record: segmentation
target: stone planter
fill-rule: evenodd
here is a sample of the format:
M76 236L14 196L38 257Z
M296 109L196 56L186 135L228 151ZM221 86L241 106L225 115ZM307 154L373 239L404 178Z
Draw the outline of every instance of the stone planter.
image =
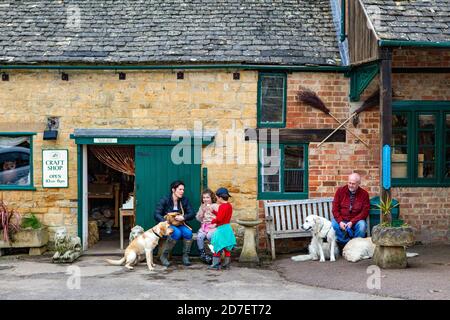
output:
M382 268L407 268L407 260L405 247L413 245L415 241L413 229L410 227L383 227L377 224L372 231L372 241L376 246L373 258L376 265Z
M24 229L12 235L12 238L10 243L3 241L3 231L0 231L0 257L1 255L1 248L30 248L29 253L31 255L40 255L45 252L47 248L47 244L49 239L47 227L43 227L39 229Z

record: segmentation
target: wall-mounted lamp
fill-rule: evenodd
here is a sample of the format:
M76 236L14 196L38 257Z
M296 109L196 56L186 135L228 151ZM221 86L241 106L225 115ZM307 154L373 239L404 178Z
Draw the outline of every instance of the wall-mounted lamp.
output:
M69 75L68 74L63 72L61 75L61 79L64 81L69 81Z
M57 140L58 131L59 127L59 117L48 117L47 119L47 123L46 128L43 135L43 140Z
M9 81L9 74L5 73L2 73L2 81Z
M119 72L119 80L126 80L126 73L122 72Z
M184 79L184 72L177 72L177 79Z
M240 73L238 72L234 72L233 75L233 80L240 80Z

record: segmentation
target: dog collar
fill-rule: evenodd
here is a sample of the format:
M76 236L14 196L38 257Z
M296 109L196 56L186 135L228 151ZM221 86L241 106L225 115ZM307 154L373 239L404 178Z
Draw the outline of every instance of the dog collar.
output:
M152 230L152 231L157 237L161 239L162 237L154 231L153 227L151 230Z

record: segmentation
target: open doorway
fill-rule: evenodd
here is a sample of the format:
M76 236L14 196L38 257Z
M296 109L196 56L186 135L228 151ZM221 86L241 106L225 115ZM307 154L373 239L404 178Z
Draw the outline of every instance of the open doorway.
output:
M128 243L128 236L130 229L135 225L135 216L134 212L135 204L135 191L134 146L123 145L119 146L103 146L89 145L87 148L87 171L88 203L87 207L88 225L88 250L92 253L97 253L114 252L120 250L120 243L121 231L120 227L121 213L127 212L132 214L123 218L123 226L122 231L125 248Z

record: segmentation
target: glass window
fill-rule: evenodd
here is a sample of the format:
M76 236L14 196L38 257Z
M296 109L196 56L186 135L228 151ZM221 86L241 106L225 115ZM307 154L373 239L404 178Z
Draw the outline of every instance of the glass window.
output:
M284 126L284 121L285 105L286 75L282 74L260 74L259 83L260 92L259 93L259 125L272 125L274 124Z
M393 113L392 132L392 178L408 178L408 168L407 164L408 160L408 114L404 113Z
M0 186L31 186L31 136L12 136L0 135Z
M280 144L278 148L267 146L260 146L260 188L259 197L266 199L299 199L307 197L307 182L306 178L307 172L307 164L306 153L307 145Z

